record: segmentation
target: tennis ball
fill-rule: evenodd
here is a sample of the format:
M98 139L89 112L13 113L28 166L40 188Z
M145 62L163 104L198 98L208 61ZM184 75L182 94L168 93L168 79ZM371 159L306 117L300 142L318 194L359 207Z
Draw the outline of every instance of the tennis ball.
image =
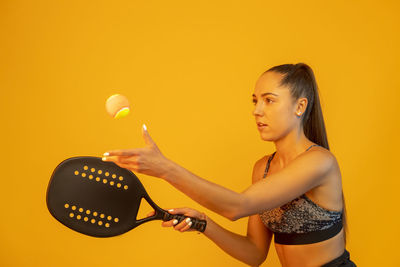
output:
M124 117L128 115L130 110L130 104L128 98L120 94L113 94L115 95L111 95L106 101L106 105L105 103L107 113L114 118L120 118Z

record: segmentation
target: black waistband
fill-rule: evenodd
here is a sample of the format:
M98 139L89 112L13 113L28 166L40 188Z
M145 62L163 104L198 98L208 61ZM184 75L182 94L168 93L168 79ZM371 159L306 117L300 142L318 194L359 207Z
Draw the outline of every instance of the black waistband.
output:
M321 267L327 267L344 266L356 266L354 262L350 260L350 252L345 249L343 253L338 257L320 266ZM353 263L351 265L347 264L349 263Z
M341 220L335 224L327 229L316 231L305 233L284 233L274 232L274 241L275 243L291 245L300 244L307 244L319 242L326 240L334 236L339 233L343 226L342 220Z

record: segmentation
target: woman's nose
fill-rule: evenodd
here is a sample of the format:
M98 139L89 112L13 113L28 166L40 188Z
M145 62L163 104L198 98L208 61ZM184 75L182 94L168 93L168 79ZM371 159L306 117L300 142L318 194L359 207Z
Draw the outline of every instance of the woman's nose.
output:
M262 115L263 113L263 109L262 111L261 107L257 106L256 105L253 111L253 115Z

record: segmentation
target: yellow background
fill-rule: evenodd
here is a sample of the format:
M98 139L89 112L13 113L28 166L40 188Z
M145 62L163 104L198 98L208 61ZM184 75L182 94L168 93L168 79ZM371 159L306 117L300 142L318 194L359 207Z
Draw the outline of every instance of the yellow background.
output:
M167 262L172 266L246 266L224 252L204 236L193 232L180 234L171 228L162 228L160 220L149 222L123 235L112 238L100 239L82 235L63 226L52 217L46 208L45 195L48 182L53 169L65 158L84 155L100 156L107 150L145 146L140 127L145 122L151 135L165 155L198 175L236 191L242 191L250 185L253 164L260 157L275 150L273 143L262 141L255 124L251 98L256 80L263 71L278 64L305 62L313 68L317 79L330 146L340 164L347 207L349 231L347 249L358 266L395 266L398 262L399 217L398 212L399 175L397 171L399 144L399 46L399 1L124 1L27 1L1 0L0 5L1 171L0 266L158 266ZM189 206L205 212L224 227L239 234L246 234L247 218L232 222L202 207L164 181L149 176L138 174L152 199L163 208ZM116 92L129 97L133 108L129 116L115 121L105 113L105 99ZM264 266L280 266L273 243Z

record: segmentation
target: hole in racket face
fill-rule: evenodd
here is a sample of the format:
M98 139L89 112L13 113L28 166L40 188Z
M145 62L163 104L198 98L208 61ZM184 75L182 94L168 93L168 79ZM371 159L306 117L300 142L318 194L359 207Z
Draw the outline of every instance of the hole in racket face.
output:
M47 203L50 213L59 221L68 227L74 230L88 235L100 237L105 237L118 235L128 231L138 225L136 221L146 217L149 212L154 210L147 201L142 201L144 196L148 196L140 182L134 174L128 170L120 167L111 162L103 162L101 158L91 157L74 157L66 160L59 164L53 173L52 177L49 184L47 194Z
M147 199L142 198L140 203L139 210L136 217L136 220L139 220L148 217L147 214L154 210L146 200Z

